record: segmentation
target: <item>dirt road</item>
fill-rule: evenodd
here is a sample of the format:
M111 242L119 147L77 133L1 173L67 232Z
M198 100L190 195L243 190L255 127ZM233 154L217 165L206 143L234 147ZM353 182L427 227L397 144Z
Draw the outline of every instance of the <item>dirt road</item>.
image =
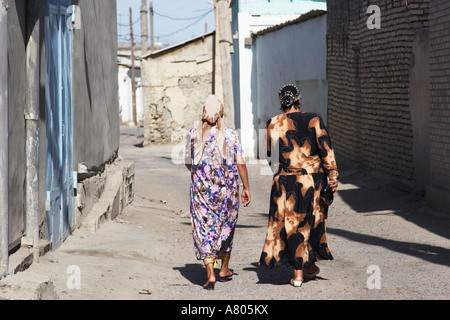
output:
M135 128L122 128L120 156L125 160L134 162L136 174L135 197L133 204L127 207L118 220L106 222L96 234L78 230L56 251L48 254L26 271L28 275L49 275L61 300L92 299L209 300L228 299L235 300L358 299L450 299L450 217L429 211L421 199L381 184L360 170L342 170L338 195L330 210L328 228L330 246L335 260L318 264L322 271L317 279L305 282L301 288L293 288L287 284L292 275L292 270L268 270L257 266L266 232L271 176L262 174L264 164L248 164L252 196L251 206L240 210L231 265L237 274L231 282L217 284L214 291L203 290L202 285L205 281L205 270L201 262L196 260L193 247L189 214L189 173L182 164L174 164L172 153L177 150L172 146L141 147L142 140Z

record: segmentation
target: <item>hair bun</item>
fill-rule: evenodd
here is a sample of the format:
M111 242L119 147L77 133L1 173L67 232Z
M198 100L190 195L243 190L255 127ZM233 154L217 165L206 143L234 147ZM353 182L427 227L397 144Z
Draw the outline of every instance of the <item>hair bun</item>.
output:
M280 102L283 108L284 107L288 107L294 104L295 101L294 101L293 97L289 96L285 96L281 98L280 97Z
M290 84L283 86L279 91L279 99L282 107L285 108L292 106L295 102L300 101L301 95L300 91L296 86L292 84Z

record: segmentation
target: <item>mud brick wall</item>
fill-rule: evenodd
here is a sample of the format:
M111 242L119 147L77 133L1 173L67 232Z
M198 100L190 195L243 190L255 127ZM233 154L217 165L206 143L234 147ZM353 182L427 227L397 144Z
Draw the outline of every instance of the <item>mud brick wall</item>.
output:
M357 0L329 0L327 19L327 70L329 87L328 108L328 126L340 164L357 165L378 173L408 187L414 188L415 178L413 147L413 131L409 103L410 86L409 82L410 70L414 63L413 42L416 31L428 27L429 0L381 0L377 1ZM371 14L366 13L369 5L377 5L381 10L381 29L369 29L366 24Z
M437 202L444 206L450 207L450 188L448 182L450 179L450 1L446 0L431 0L430 5L430 100L431 105L430 112L430 144L431 148L430 155L430 178L431 190L426 194L432 194L437 198L430 202Z

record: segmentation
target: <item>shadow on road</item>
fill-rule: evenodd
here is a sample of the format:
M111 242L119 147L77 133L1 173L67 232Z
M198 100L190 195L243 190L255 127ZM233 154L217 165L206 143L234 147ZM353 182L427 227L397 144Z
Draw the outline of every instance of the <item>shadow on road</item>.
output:
M440 213L434 212L426 206L425 199L417 195L405 192L378 181L365 171L358 169L351 170L342 172L340 182L347 185L353 185L350 189L339 190L338 192L343 201L355 211L365 216L384 215L388 216L393 215L399 216L412 223L437 235L450 239L450 216ZM362 234L340 229L327 228L328 233L344 237L352 241L378 246L384 247L390 250L409 255L434 263L450 266L450 249L432 245L420 243L420 238L415 242L409 242L386 239L366 234Z
M327 233L337 235L353 241L375 246L380 246L393 251L413 256L427 261L433 263L450 266L450 249L432 245L386 239L369 235L338 229L327 227Z
M377 215L382 214L386 215L393 214L397 215L431 232L444 237L450 240L450 216L442 213L434 212L428 208L424 198L415 194L405 192L378 181L368 173L362 170L350 170L342 173L340 180L342 184L352 184L355 188L344 190L339 190L338 192L343 201L355 211L369 215Z
M289 283L293 276L294 272L292 268L278 268L270 269L264 266L259 266L257 262L253 262L251 267L243 268L244 271L256 272L258 279L258 284L285 285ZM328 280L318 276L313 280L304 280L305 283L309 281L322 280Z
M173 270L179 271L182 276L192 283L192 284L201 286L205 283L206 275L206 269L200 263L198 264L187 264L183 267L174 267Z

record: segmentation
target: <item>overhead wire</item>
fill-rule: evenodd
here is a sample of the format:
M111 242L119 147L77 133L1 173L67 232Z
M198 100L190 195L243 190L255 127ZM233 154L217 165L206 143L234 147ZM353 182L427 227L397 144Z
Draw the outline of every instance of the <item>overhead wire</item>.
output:
M159 13L153 9L153 14L164 18L176 21L188 21L195 20L195 21L186 26L165 35L155 35L156 38L166 38L185 30L195 24L199 22L204 18L214 11L214 9L208 9L208 11L200 15L192 17L187 18L183 18L175 17ZM126 34L124 35L118 35L118 38L127 41L131 40L131 34ZM131 24L134 25L141 21L141 15ZM131 25L129 24L116 23L120 27L128 27ZM147 9L147 14L150 13L151 8ZM133 36L140 37L139 35L135 35Z
M208 15L212 12L212 10L202 15L197 17L198 19L190 24L182 28L170 33L166 35L158 35L158 37L162 37L163 38L171 36L188 28L202 20L202 19ZM189 20L191 20L190 18Z
M153 11L154 14L159 16L162 17L177 21L187 21L194 20L200 18L202 18L207 15L214 10L210 9L209 9L207 13L195 17L185 18L177 18L169 16L162 14L159 13L154 10Z

